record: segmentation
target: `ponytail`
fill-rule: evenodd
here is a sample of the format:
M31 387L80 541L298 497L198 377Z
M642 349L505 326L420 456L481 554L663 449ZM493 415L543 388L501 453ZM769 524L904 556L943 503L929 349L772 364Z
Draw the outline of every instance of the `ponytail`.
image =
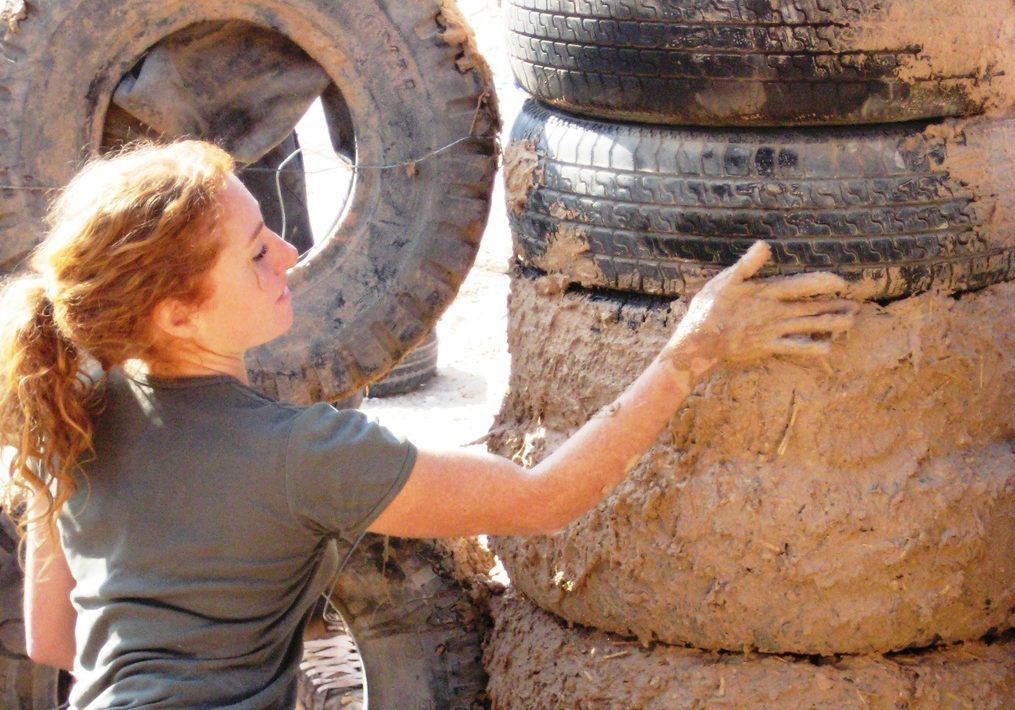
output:
M75 469L79 461L92 447L92 428L89 412L95 405L95 383L81 373L81 356L78 349L61 331L54 316L54 306L48 297L43 279L33 275L19 277L8 282L0 295L0 442L10 448L9 477L3 496L3 507L12 514L20 510L29 496L41 496L47 505L32 508L48 520L76 490Z
M54 202L47 217L49 232L32 257L32 273L11 280L0 293L0 445L13 449L3 501L8 512L16 512L27 496L36 496L31 515L50 522L82 480L80 466L93 450L91 415L98 412L102 381L87 376L86 371L104 372L131 359L151 358L156 346L150 317L159 302L170 297L195 305L207 296L207 276L221 248L216 229L219 193L225 189L234 164L228 154L211 144L199 141L180 141L166 145L136 145L112 157L95 159L77 174Z

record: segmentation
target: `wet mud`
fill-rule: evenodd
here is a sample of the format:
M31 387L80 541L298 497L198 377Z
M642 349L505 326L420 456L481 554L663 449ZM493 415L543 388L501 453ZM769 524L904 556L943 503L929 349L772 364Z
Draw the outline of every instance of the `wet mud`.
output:
M699 648L818 654L885 652L943 641L968 641L1011 626L1015 616L1015 369L1015 282L956 297L928 294L883 306L865 303L852 332L834 342L827 360L807 361L778 357L753 365L721 368L697 387L629 477L601 504L554 536L495 539L492 544L515 584L543 607L574 621L610 631ZM601 407L609 404L660 349L684 311L686 302L562 291L557 281L514 276L508 338L513 360L510 390L490 438L491 448L528 466L539 462Z
M650 710L715 707L748 708L804 708L937 710L941 708L976 708L980 710L1008 708L1015 693L1015 642L967 643L915 654L875 655L818 659L797 657L712 653L657 644L647 648L633 641L583 627L569 627L565 622L538 608L522 596L511 592L493 600L494 629L486 644L484 662L491 679L488 688L494 710L523 710L631 708Z
M869 51L873 54L888 48L907 48L893 72L898 79L913 86L934 85L937 93L963 98L965 113L978 110L994 114L1002 114L1011 110L1015 96L1015 54L1010 50L1015 42L1015 14L1010 0L967 0L959 7L951 0L891 0L883 3L872 3L874 11L856 19L842 33L850 49Z
M504 152L504 178L506 190L506 199L508 210L514 212L520 212L524 209L528 199L529 192L535 184L533 178L539 159L532 142L523 140L511 144Z

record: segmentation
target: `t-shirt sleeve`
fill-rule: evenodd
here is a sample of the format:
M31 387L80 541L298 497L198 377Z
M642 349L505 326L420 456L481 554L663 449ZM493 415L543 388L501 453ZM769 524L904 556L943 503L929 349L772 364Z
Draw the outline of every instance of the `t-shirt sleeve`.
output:
M289 506L295 516L314 531L323 534L354 534L364 530L375 520L402 488L415 462L416 450L412 444L372 421L361 412L354 410L338 410L328 404L318 403L301 411L293 421L286 452L286 481Z

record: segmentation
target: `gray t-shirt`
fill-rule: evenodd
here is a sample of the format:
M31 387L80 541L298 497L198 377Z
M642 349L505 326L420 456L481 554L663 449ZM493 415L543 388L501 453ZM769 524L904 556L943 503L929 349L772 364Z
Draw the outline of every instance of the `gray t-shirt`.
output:
M95 417L95 457L82 466L88 478L64 508L59 520L63 546L76 583L71 598L77 612L75 684L71 700L74 708L166 707L259 709L293 707L302 628L336 561L333 537L353 538L378 516L402 487L415 461L415 448L353 410L339 411L324 403L302 408L276 402L226 376L171 379L120 375L109 378L104 409Z

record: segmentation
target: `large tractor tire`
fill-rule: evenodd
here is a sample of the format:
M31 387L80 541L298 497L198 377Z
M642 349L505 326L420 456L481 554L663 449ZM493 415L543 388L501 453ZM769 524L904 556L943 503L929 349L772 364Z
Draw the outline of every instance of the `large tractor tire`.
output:
M1015 98L1015 16L1009 0L976 0L959 4L949 0L634 0L509 0L505 7L511 65L520 85L535 97L565 110L606 118L668 124L757 126L880 123L1005 110Z
M299 699L304 710L344 710L366 706L373 710L400 710L407 707L438 710L467 710L483 706L487 678L482 667L482 642L488 627L486 616L456 580L450 553L429 541L402 539L369 534L353 553L345 570L337 578L331 598L353 643L340 637L330 644L324 639L308 643L314 650L305 654ZM357 676L364 681L362 687L349 687ZM347 653L354 645L356 654Z
M122 79L180 32L199 36L206 25L250 26L253 32L270 32L293 44L321 67L339 91L355 138L356 177L338 229L313 248L289 275L296 305L296 323L286 336L252 353L249 361L251 382L273 396L297 402L337 399L380 377L425 336L454 295L474 259L486 221L495 167L499 123L489 72L453 3L383 0L349 3L267 0L150 3L139 0L46 0L30 4L0 45L0 269L15 269L41 237L47 198L73 175L81 161L101 151L111 100Z
M888 300L930 290L967 291L1015 277L1015 118L948 120L943 123L809 129L713 129L646 126L576 118L529 101L517 119L505 158L512 230L523 263L581 285L672 296L687 294L743 254L756 238L770 242L774 263L761 274L829 270L851 282L856 295Z

